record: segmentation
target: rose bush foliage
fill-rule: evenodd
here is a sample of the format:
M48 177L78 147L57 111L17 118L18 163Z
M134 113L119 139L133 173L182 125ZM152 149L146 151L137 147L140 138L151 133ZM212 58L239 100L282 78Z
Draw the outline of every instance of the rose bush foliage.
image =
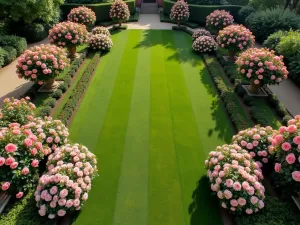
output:
M248 152L234 143L233 145L228 145L218 146L215 151L210 152L208 158L205 162L206 168L208 171L208 175L213 193L219 198L221 206L226 209L227 209L232 213L240 214L244 213L251 214L258 211L264 207L264 186L259 182L264 178L258 164L253 161L251 156Z
M271 143L271 141L274 131L270 126L265 127L261 127L258 125L254 126L256 127L251 128L241 131L236 135L233 136L232 140L234 144L237 144L242 148L248 151L252 157L252 158L256 160L257 163L261 168L264 163L268 163L270 158L274 158L268 153L268 148Z
M90 9L84 6L80 6L82 7L73 8L67 16L69 21L81 24L88 26L89 26L93 25L96 21L96 14Z
M111 6L109 14L111 19L118 22L119 23L124 22L128 20L130 16L130 12L128 6L124 1L120 0L115 0Z
M64 49L50 44L45 45L41 44L43 45L33 47L27 50L18 58L17 71L18 77L21 78L42 84L44 82L52 78L54 78L66 68L69 64L69 60L66 53Z
M188 4L183 0L179 0L172 6L170 15L170 19L175 21L180 22L188 20L190 14L189 11Z
M3 100L3 104L1 109L0 110L0 127L5 127L9 125L11 123L18 123L22 125L26 124L34 118L34 115L35 105L29 101L31 99L28 97L20 99L18 99L11 98L11 99L7 98Z
M102 34L110 37L111 35L109 31L106 27L98 26L99 27L94 27L96 28L92 29L92 34L94 35L98 34Z
M232 15L228 12L224 10L216 10L214 11L206 17L206 25L209 29L217 31L221 30L226 27L233 24L234 20Z
M192 47L195 52L204 53L210 53L216 51L217 47L217 44L214 39L210 36L200 36L194 41Z
M211 33L208 31L204 29L199 29L195 31L192 36L193 41L195 41L198 37L203 36L211 36Z
M255 48L251 48L240 54L236 62L238 69L237 69L240 74L245 77L249 80L254 80L254 83L257 84L266 85L264 84L273 85L278 84L288 77L288 72L286 67L284 64L282 56L277 56L274 51L262 48L262 49Z
M106 35L102 34L96 34L91 36L88 41L89 47L89 48L93 50L108 51L112 48L113 44L113 43L110 37Z

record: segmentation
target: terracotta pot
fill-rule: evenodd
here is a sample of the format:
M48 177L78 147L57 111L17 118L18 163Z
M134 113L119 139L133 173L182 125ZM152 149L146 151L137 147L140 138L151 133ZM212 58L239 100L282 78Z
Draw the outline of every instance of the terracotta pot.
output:
M52 89L53 85L54 87L55 78L52 78L50 79L46 82L44 87L46 88L44 89Z
M71 60L72 59L76 57L76 45L70 45L72 46L68 46L68 50L70 55Z
M233 61L236 61L235 56L236 56L236 52L232 51L228 51L229 58Z
M259 91L259 89L261 86L260 82L259 84L255 84L253 78L250 82L250 86L248 88L249 92L255 94L257 94Z

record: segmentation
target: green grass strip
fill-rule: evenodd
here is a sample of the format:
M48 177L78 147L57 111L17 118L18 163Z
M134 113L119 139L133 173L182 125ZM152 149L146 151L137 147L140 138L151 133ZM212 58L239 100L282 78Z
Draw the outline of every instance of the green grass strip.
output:
M202 208L200 215L190 214L189 209L193 208L195 210L191 205L194 200L191 196L200 189L206 190L209 184L207 183L202 186L198 186L197 184L202 176L206 174L204 167L204 162L206 155L204 152L203 144L198 131L198 128L188 90L184 78L184 73L181 67L181 62L185 60L187 56L183 54L179 57L179 53L190 47L189 43L178 40L182 44L177 49L175 40L187 34L169 32L164 36L164 40L171 40L171 48L165 50L165 56L167 71L167 76L173 127L174 142L177 155L180 177L184 210L185 214L185 224L190 224L192 219L193 224L198 224L200 223L205 225L214 224L221 224L220 218L218 215L218 205L211 204L211 199L206 196L209 192L203 191L202 202L198 202L198 207ZM188 68L184 68L190 77L194 74L190 72L196 72L197 68L193 71L192 70L193 65L191 64ZM200 89L199 82L194 84ZM213 120L208 119L208 123ZM207 104L210 102L206 102L203 104ZM205 98L207 94L202 97Z
M151 102L150 141L149 164L149 225L180 225L184 224L183 208L179 176L173 138L172 124L169 97L166 76L166 69L164 51L167 45L162 34L169 31L146 31L148 41L143 43L140 47L151 47Z
M66 103L68 101L81 77L85 70L92 60L92 57L90 57L85 60L80 70L80 71L77 72L77 76L71 87L68 89L65 95L63 95L63 99L61 101L59 105L55 111L53 115L53 118L57 118L57 117L61 112L61 111Z
M117 197L116 207L114 217L114 225L134 225L132 224L144 225L148 225L148 162L149 140L149 128L150 94L150 49L140 48L138 50L138 56L135 73L134 85L131 102L131 107L129 115L129 119L127 128L125 148L123 153L123 157Z
M91 145L94 145L95 136L98 137L96 147L92 149L98 158L99 176L93 181L93 188L90 193L89 198L75 224L87 224L94 225L103 224L108 225L113 224L113 219L118 188L120 172L121 168L122 156L125 144L128 119L131 104L131 98L133 87L138 50L134 48L141 35L141 31L136 30L131 32L125 31L121 31L128 35L127 43L118 71L118 75L113 88L113 92L111 96L109 106L108 106L100 136L97 135L100 128L97 124L97 117L87 117L84 121L89 123L86 126L93 129L83 129L81 134L88 140L92 142ZM96 108L102 108L101 99L94 98L93 100L97 102ZM95 110L92 105L87 105L90 110ZM116 63L114 57L109 59ZM112 65L111 69L116 66Z
M115 46L108 54L101 56L100 63L97 68L95 74L83 99L75 117L74 118L70 127L71 132L70 135L71 140L84 143L88 146L90 150L94 151L100 134L113 89L114 85L119 69L128 38L128 32L121 32L111 36ZM90 136L90 132L92 132L93 136Z

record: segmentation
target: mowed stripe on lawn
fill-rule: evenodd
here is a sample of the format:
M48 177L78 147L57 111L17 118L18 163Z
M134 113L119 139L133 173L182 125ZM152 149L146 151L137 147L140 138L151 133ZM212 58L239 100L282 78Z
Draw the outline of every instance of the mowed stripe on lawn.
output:
M206 179L202 176L206 174L206 170L204 168L204 161L206 158L209 151L214 150L217 145L221 145L229 141L233 134L233 128L225 113L224 108L213 85L212 81L206 68L200 56L193 53L190 47L192 43L191 37L183 33L179 33L174 36L174 42L172 46L176 48L173 56L174 60L179 61L183 75L182 80L177 83L185 83L187 90L187 94L193 111L193 115L195 119L195 125L197 126L198 134L200 138L201 148L198 149L199 153L199 170L198 179L201 177L193 194L193 203L189 205L190 215L189 224L193 225L200 224L206 225L211 224L217 225L222 223L219 214L218 204L212 196L211 198L209 187ZM186 208L191 198L187 195L185 199ZM182 140L189 140L187 138ZM192 186L187 186L188 188Z
M127 128L125 148L123 154L122 164L118 190L116 207L114 217L114 225L148 225L148 163L149 141L149 127L150 95L150 48L138 48L138 57L136 66L134 84L131 101L131 106ZM141 41L145 41L146 37L145 32Z
M171 31L152 31L148 31L148 37L153 45L151 48L151 87L150 140L149 165L149 225L180 225L184 224L183 209L181 191L176 156L174 148L171 114L170 109L170 102L167 83L166 69L164 53L166 41L162 35Z
M99 176L93 182L93 187L88 200L83 211L77 219L75 224L80 224L93 225L104 224L108 225L113 224L113 219L117 194L121 165L123 151L125 143L128 118L130 109L131 97L135 73L138 50L134 48L141 35L141 31L123 31L119 34L125 38L126 46L124 51L118 51L121 56L112 54L107 54L107 67L99 69L100 76L109 76L111 73L113 77L116 70L117 72L117 77L114 83L113 87L103 87L103 80L99 81L99 86L90 87L88 91L92 90L92 101L83 107L89 108L84 112L91 111L98 112L99 108L106 107L100 100L106 100L108 97L99 96L100 86L107 90L111 89L112 91L108 107L104 114L105 118L102 127L100 127L101 115L93 114L86 115L82 123L85 124L79 132L82 138L77 138L76 141L80 139L82 143L90 143L94 151L98 158L98 162ZM92 130L84 129L85 126L94 127ZM92 108L91 102L96 102L95 108ZM118 48L116 43L115 48ZM109 78L114 80L114 77Z

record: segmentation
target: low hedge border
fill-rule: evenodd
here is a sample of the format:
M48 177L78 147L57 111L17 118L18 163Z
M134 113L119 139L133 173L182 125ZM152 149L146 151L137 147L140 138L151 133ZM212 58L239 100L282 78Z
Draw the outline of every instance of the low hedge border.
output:
M85 92L89 84L91 78L99 62L100 58L100 53L96 53L93 58L91 62L86 69L81 77L81 78L77 84L72 95L70 96L68 101L67 102L63 107L58 117L64 124L69 124L69 122L72 116L79 104L81 99Z
M239 5L201 5L189 4L190 15L189 20L190 21L201 25L205 25L206 23L206 17L215 10L217 9L221 10L225 10L231 13L232 16L237 17L238 15L238 11L243 7ZM163 11L165 15L169 16L172 7L175 3L174 1L166 0L164 0L163 7Z
M161 11L160 14L160 22L164 22L169 23L176 24L178 23L174 21L169 18L169 16L165 15L164 12ZM181 24L186 26L195 29L193 28L197 28L200 26L196 23L194 23L190 21L181 22L183 23Z
M253 125L249 123L249 119L246 116L241 113L242 107L238 102L237 96L235 94L233 90L228 87L221 76L220 74L219 76L220 71L217 69L220 67L214 57L205 54L203 57L205 63L218 91L220 94L221 98L223 101L228 114L233 124L237 131L243 130L248 128L249 127Z
M62 13L62 17L64 20L67 19L67 16L73 7L74 8L81 6L85 6L89 8L95 12L96 16L96 24L99 24L99 22L108 21L112 20L111 19L109 15L110 8L112 4L112 2L108 3L88 4L77 4L73 3L65 4L61 5L60 8ZM130 12L131 15L134 15L136 11L136 1L134 0L128 0L124 2L128 5Z
M250 113L254 121L264 126L269 125L269 121L268 117L265 112L261 108L258 101L261 101L257 98L248 96L246 92L242 86L244 84L249 84L249 81L244 79L237 73L237 69L235 64L226 61L223 57L225 54L218 50L216 53L217 58L224 69L225 73L228 77L235 88L235 90L240 97L243 98L245 105L251 106ZM263 88L267 93L268 97L266 102L268 106L275 111L277 116L279 117L282 124L286 124L287 120L292 118L292 116L282 103L277 99L276 95L272 93L270 89L266 87Z
M74 77L81 65L84 61L86 57L87 53L87 50L85 50L73 61L67 73L62 77L58 77L57 80L59 81L63 81L63 83L59 85L58 89L54 92L48 95L48 96L43 102L37 109L37 116L43 117L45 116L49 116L51 113L52 109L56 106L57 102L68 89L71 85L72 81L73 76ZM32 100L36 99L38 92L37 92L41 85L35 84L21 97L29 96Z

